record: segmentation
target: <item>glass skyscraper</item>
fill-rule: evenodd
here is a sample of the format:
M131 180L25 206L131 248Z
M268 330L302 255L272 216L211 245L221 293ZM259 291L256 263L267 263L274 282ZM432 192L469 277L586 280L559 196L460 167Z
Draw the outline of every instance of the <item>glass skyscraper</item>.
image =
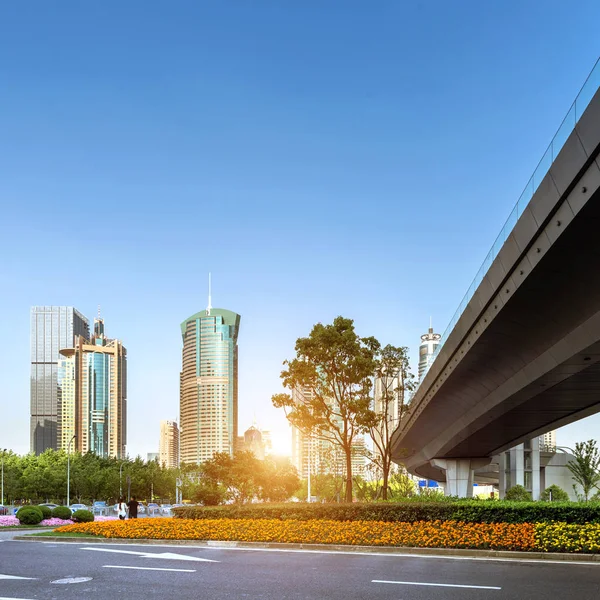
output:
M31 308L30 346L31 350L30 395L30 451L40 454L49 448L58 449L60 435L58 417L58 365L60 358L60 349L73 348L76 336L89 337L89 320L73 307L61 306L36 306Z
M127 413L127 352L120 340L105 338L103 319L97 318L94 322L94 335L89 341L81 336L76 337L74 348L66 348L61 350L62 359L59 363L58 382L59 447L66 450L71 439L76 436L73 448L83 453L92 452L99 456L121 458L125 456Z
M209 307L185 320L181 325L183 341L182 366L180 377L180 461L187 463L200 463L211 458L215 452L233 453L237 438L238 422L238 347L237 342L241 315L224 309L211 308L209 302Z

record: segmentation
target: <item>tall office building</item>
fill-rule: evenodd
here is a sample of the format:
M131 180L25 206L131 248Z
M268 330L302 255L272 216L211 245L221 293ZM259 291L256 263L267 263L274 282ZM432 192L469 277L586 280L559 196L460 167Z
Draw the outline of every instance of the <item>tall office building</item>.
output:
M33 306L31 310L31 328L30 335L31 357L30 388L30 447L32 452L39 454L48 449L58 449L60 435L58 417L58 364L61 358L59 350L73 347L77 336L89 337L89 320L73 307L61 306Z
M159 452L159 463L168 468L177 468L179 465L179 448L180 436L177 422L168 420L161 420L160 425Z
M421 343L419 349L419 353L418 376L420 381L427 368L433 361L435 351L441 340L441 335L437 333L434 333L431 323L427 333L421 336Z
M182 369L180 376L180 460L185 463L199 463L211 459L215 452L226 452L233 455L238 433L238 347L237 342L241 316L225 309L211 308L210 295L208 308L191 316L181 324L183 342Z
M392 374L381 377L374 376L374 394L373 409L375 413L382 416L381 421L374 435L377 436L377 440L379 444L385 444L399 424L401 413L403 398L401 390L402 383L400 373L393 375Z
M265 456L265 448L261 431L254 425L253 425L244 432L244 450L252 452L257 459L264 460Z
M57 383L58 413L60 426L59 447L67 450L72 439L71 448L84 453L91 451L99 456L121 458L125 457L127 418L127 352L120 340L106 338L104 331L104 321L98 317L94 322L94 334L90 341L78 335L73 348L65 348L60 351L62 358L59 363Z

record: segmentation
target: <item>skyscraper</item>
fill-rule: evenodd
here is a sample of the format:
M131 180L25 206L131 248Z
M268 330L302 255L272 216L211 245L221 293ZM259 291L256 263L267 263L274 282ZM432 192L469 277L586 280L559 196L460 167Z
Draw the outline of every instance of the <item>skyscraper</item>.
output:
M30 336L31 358L30 385L30 447L32 452L39 454L49 448L58 449L60 435L58 417L58 390L57 385L60 350L74 347L76 336L89 337L89 320L73 307L61 306L33 306L31 310L31 327Z
M125 454L127 418L127 352L120 340L106 338L104 331L104 321L98 317L94 322L94 334L90 341L78 335L73 348L61 349L62 358L59 363L57 387L58 391L58 413L60 426L59 447L66 450L71 440L75 436L73 448L83 453L90 451L102 457L123 458Z
M237 342L241 316L226 309L211 308L210 295L208 308L191 316L181 324L183 342L182 369L180 376L180 461L187 463L200 463L211 458L215 452L226 452L232 455L237 439L238 431L238 347Z
M421 344L419 348L419 353L418 376L420 381L429 365L433 362L435 350L439 344L441 339L441 335L437 333L434 333L431 323L427 333L421 336Z
M179 450L180 436L177 422L168 420L161 420L160 425L159 452L159 463L169 468L177 468L179 465Z

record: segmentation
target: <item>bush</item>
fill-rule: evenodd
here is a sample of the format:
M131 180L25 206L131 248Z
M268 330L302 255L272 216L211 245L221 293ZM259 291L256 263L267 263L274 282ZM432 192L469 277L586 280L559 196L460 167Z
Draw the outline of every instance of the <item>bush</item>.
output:
M43 505L39 505L35 507L39 509L42 511L43 519L47 519L51 517L52 513L52 509L50 507Z
M540 498L542 501L561 502L567 502L570 500L567 492L558 486L554 484L544 490Z
M67 520L71 519L72 515L70 508L63 506L58 506L52 510L52 517L60 519Z
M85 523L94 521L94 516L92 512L84 509L80 509L75 511L71 517L74 522L78 522Z
M523 502L532 501L531 494L521 485L515 485L505 492L505 500Z
M397 503L310 504L304 503L227 505L210 507L194 506L177 507L171 510L176 518L201 519L269 519L292 520L375 521L396 522L439 521L459 521L473 523L536 523L556 521L573 524L600 523L600 504L581 504L573 503L517 502L489 501L474 500L455 502L423 502L410 500L405 502Z
M43 519L43 514L39 506L24 506L17 511L16 516L20 523L24 525L36 525L40 523Z

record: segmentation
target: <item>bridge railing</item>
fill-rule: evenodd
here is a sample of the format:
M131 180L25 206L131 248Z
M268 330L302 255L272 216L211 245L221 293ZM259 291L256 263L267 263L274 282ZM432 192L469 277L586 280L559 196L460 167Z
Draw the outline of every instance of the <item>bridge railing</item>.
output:
M586 80L540 161L482 264L442 336L440 342L437 346L419 380L419 386L425 377L468 304L515 226L519 218L523 213L541 182L550 169L554 161L585 110L600 87L600 58Z

